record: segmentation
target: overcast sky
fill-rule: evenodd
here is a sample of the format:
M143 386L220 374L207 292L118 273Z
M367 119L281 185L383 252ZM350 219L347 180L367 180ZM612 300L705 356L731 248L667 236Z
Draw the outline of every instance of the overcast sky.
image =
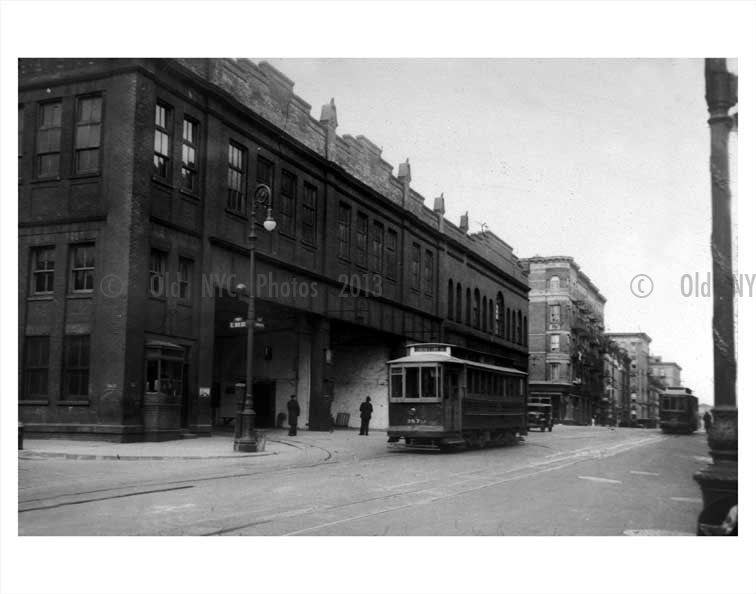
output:
M295 92L313 105L313 115L319 118L320 106L335 97L340 134L364 135L383 148L383 157L395 167L408 156L412 167L412 187L426 197L427 206L443 191L449 220L458 222L460 214L468 210L473 231L483 223L512 246L518 256L571 255L606 296L605 323L608 331L644 331L652 338L651 351L683 366L682 380L704 401L712 403L711 298L682 295L681 281L685 274L703 283L710 270L710 190L708 172L708 132L702 60L593 60L543 59L485 60L447 60L267 59L295 82ZM649 275L656 285L652 294L642 300L630 292L630 280L640 272Z

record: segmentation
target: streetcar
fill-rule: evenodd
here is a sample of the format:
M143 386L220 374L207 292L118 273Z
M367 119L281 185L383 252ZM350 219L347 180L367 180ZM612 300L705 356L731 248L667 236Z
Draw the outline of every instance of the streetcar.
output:
M389 408L388 441L390 445L421 449L446 449L456 446L479 447L499 443L515 443L519 436L527 435L527 372L513 367L510 361L443 343L408 344L406 356L388 362Z
M660 427L663 433L678 433L691 434L699 428L698 399L688 387L668 387L660 396Z

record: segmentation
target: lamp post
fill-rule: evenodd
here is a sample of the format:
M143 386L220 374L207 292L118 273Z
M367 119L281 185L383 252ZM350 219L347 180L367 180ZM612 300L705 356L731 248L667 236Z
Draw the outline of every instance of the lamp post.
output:
M734 289L733 285L728 140L734 122L730 109L737 105L737 77L727 70L726 60L722 58L705 59L706 100L709 113L710 141L710 166L712 201L712 228L711 241L713 292L713 317L712 321L714 376L714 397L713 422L708 433L708 442L713 462L693 475L702 490L704 508L699 516L698 534L737 534L737 523L725 522L733 517L730 512L738 501L738 417L736 397L736 369L734 327Z
M247 334L246 361L246 381L244 401L242 410L237 416L237 422L241 428L236 433L234 444L234 451L245 452L258 452L258 444L254 429L253 386L254 330L256 317L255 310L256 285L255 276L255 249L257 236L256 229L256 210L258 206L266 208L267 214L263 227L268 231L273 231L276 227L276 221L272 218L271 189L266 184L257 184L250 206L249 259L249 283L248 292L249 298L246 324Z

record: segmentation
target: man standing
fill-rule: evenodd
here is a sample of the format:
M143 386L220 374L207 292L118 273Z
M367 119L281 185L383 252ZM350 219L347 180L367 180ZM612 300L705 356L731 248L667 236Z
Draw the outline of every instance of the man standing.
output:
M300 413L300 408L297 400L296 395L292 395L287 405L288 415L288 420L290 428L288 435L291 436L295 436L297 433L297 427L298 417Z
M712 423L712 416L709 411L710 410L706 410L703 416L703 420L706 433L708 434Z
M365 400L360 407L360 416L361 420L360 435L368 435L369 422L372 414L373 408L371 403L371 399L368 395Z

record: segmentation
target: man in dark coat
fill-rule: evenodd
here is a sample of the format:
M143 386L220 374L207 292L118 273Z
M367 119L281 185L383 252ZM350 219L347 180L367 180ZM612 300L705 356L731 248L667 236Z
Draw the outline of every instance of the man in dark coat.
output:
M712 416L708 410L706 410L703 416L703 420L706 433L708 434L709 431L712 423Z
M297 429L298 417L300 413L300 408L297 400L296 395L292 395L290 399L287 404L288 418L289 425L290 427L288 435L291 436L295 436L297 433Z
M365 401L361 404L360 409L361 426L360 427L360 435L368 436L368 431L369 423L373 410L371 402L371 398L368 396Z

